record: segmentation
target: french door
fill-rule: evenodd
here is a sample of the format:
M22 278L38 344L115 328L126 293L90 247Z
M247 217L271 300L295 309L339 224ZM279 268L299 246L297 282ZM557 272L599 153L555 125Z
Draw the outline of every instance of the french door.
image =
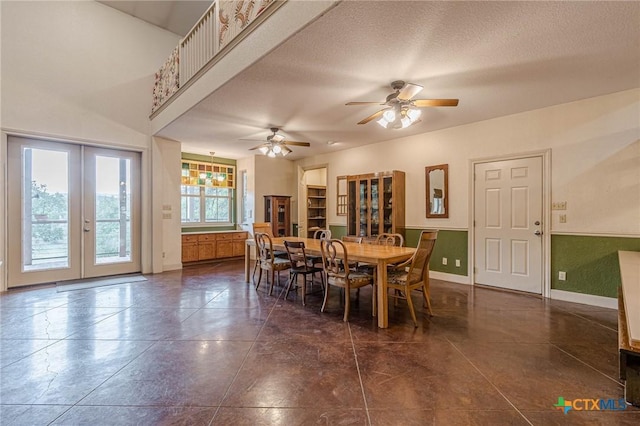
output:
M7 263L9 287L136 272L140 272L140 162L139 153L36 140L11 136L8 141L8 199L7 203L8 237Z
M542 219L543 213L542 156L475 164L474 170L475 178L474 235L475 247L474 251L475 283L540 294L542 293Z

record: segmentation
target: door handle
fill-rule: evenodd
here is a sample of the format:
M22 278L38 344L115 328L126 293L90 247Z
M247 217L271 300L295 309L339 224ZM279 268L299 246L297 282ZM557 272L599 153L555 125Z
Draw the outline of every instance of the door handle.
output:
M85 232L89 232L91 231L90 228L86 227L84 227L83 230Z
M543 234L542 231L538 230L537 230L533 233L537 236L541 236Z

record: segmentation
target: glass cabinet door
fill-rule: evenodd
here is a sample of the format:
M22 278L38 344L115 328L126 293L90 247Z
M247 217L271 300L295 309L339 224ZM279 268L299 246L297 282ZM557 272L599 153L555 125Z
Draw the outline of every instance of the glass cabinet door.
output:
M384 177L383 180L383 213L383 226L384 232L389 233L393 233L393 218L392 214L393 210L392 187L392 177Z
M359 207L358 218L359 226L357 236L364 236L368 235L368 226L369 222L368 209L369 185L369 180L359 180Z
M348 181L348 186L347 190L348 196L348 224L347 235L356 235L356 224L357 220L356 211L356 204L357 196L356 185L356 181Z
M379 235L380 231L380 203L380 179L376 178L371 180L371 219L370 236L375 236Z

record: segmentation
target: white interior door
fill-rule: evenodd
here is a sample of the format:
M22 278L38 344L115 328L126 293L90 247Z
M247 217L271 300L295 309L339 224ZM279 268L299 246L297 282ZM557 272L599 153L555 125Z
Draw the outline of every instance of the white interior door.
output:
M90 148L72 144L35 140L11 136L8 140L8 198L7 202L8 240L7 250L8 286L13 287L83 278L136 272L140 272L140 237L139 154L124 151Z
M476 164L474 170L475 176L474 237L475 245L474 249L475 283L540 294L542 293L542 204L542 157L527 158L481 163Z

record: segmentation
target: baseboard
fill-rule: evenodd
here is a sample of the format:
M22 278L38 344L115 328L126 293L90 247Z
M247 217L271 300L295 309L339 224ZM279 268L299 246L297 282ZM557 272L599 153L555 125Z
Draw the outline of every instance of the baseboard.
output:
M170 264L162 265L163 271L163 272L168 271L178 270L182 269L182 265L181 263L179 264Z
M618 310L618 298L613 298L600 296L566 291L554 289L551 289L550 298L552 299L584 304Z
M429 273L429 277L435 279L451 282L462 284L470 285L470 277L468 276L459 275L436 271L431 271L430 269Z

